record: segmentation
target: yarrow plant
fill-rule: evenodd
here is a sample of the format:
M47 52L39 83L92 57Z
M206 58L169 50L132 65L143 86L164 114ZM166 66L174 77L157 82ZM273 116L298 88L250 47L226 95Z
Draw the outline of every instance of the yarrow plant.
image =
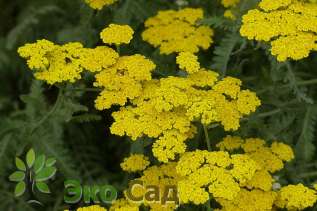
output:
M240 0L189 1L107 0L84 0L73 10L78 16L68 17L72 22L80 21L80 26L64 29L55 34L45 35L34 33L30 42L17 47L17 52L35 78L29 94L23 95L8 109L0 94L0 118L2 114L2 106L6 108L5 112L15 109L9 120L5 119L0 132L0 160L15 153L17 170L8 179L18 183L15 187L15 195L20 197L16 209L0 204L0 210L20 210L33 211L38 206L70 211L170 211L174 210L261 211L316 209L317 193L314 137L317 119L317 110L313 100L316 95L313 85L317 83L313 73L317 48L317 5L315 0L262 0L257 2ZM27 152L27 165L19 158L25 147L30 145L54 157L46 160L44 154L36 158L33 151ZM101 187L104 183L113 185L119 194L107 204L101 198L106 195ZM66 181L72 181L80 187L77 200L68 200L70 196L60 195L56 187L63 183L74 197L77 189ZM37 18L44 16L44 12L34 13L22 28L36 27ZM35 190L39 190L39 200L43 198L44 202L24 201L23 195L29 187L32 191L24 198L32 198ZM42 11L57 11L63 20L68 15L53 7L49 7ZM41 193L55 194L53 200L42 197ZM48 187L44 181L53 177L57 180ZM0 188L0 197L13 197ZM0 38L0 70L2 66L2 42ZM20 36L14 31L9 34L14 37ZM44 26L54 31L55 25ZM15 86L23 86L24 80ZM55 105L51 105L56 95ZM8 42L6 51L11 48Z
M297 0L278 1L262 0L259 4L259 9L250 10L247 14L243 16L242 22L242 26L240 30L241 35L246 37L249 39L254 39L260 41L269 42L271 46L271 51L272 55L276 56L278 61L285 61L288 59L298 60L307 57L311 51L317 51L317 30L316 26L317 20L317 5L313 3L308 3Z

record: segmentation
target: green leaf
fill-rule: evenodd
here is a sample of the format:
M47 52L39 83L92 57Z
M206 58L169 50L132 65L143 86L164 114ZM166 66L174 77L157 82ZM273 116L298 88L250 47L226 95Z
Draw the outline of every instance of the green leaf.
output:
M25 176L25 172L21 171L16 171L10 175L9 178L10 181L17 182L24 180Z
M212 60L212 68L221 72L221 76L224 77L228 68L228 64L230 60L231 56L232 53L236 45L240 42L241 42L241 37L236 33L229 33L221 40L219 45L215 47L214 53L215 55Z
M31 168L33 166L35 159L35 153L33 149L30 149L27 154L26 157L26 161L29 168Z
M43 193L50 193L50 192L49 188L47 184L43 182L36 182L36 186L39 191Z
M308 106L303 120L301 133L298 142L297 142L295 147L296 153L296 158L301 161L306 163L312 160L315 154L315 152L316 148L314 144L315 138L314 140L315 134L315 127L317 120L317 108L311 107L313 106Z
M40 155L40 156L36 158L34 165L33 169L34 168L35 175L36 174L44 167L45 163L45 155Z
M17 168L22 171L26 171L26 167L23 161L18 157L17 156L15 160L16 166Z
M14 193L16 197L18 197L22 195L25 191L26 190L26 186L25 182L22 181L20 182L16 185Z
M54 165L56 163L56 159L54 158L48 158L46 161L45 165L46 167L50 167Z
M47 167L43 168L37 175L36 173L35 179L37 182L44 181L48 180L49 179L54 176L56 172L56 168L54 167Z
M214 16L212 17L206 18L199 21L199 23L204 25L213 26L215 28L217 28L223 26L226 21L226 20L224 17L220 16Z

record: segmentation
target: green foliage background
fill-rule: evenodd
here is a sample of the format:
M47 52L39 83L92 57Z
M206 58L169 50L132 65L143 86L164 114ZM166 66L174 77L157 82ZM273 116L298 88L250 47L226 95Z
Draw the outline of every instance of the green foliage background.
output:
M158 10L178 7L174 0L120 0L117 4L99 11L92 10L81 0L14 0L8 1L0 0L0 177L0 210L30 211L35 210L62 210L66 207L63 201L63 182L66 178L79 179L84 184L112 184L120 191L126 186L128 177L121 171L119 164L129 153L143 150L146 155L151 151L147 140L131 143L128 138L112 136L108 128L112 124L111 110L102 112L95 110L93 102L98 93L83 91L79 88L92 87L93 75L85 75L83 80L72 85L50 86L34 80L24 61L15 53L19 46L43 38L62 44L72 41L81 41L87 48L100 44L99 33L109 23L125 23L133 27L136 33L131 45L121 48L121 54L141 53L150 58L157 64L156 76L164 76L176 74L175 55L164 56L141 39L140 33L144 29L143 21L156 14ZM269 141L280 140L294 147L297 158L278 175L285 184L303 182L309 185L317 179L316 135L317 107L314 101L317 99L317 54L313 53L307 58L297 62L278 63L269 53L268 46L244 39L239 34L240 19L234 22L228 21L222 17L224 9L218 0L188 0L188 5L194 7L202 7L205 11L206 18L200 22L215 28L215 44L208 50L199 54L202 66L218 70L220 74L238 77L243 81L244 86L256 92L262 101L262 106L252 115L242 120L240 129L232 134L247 137L259 137ZM8 181L8 175L15 170L14 162L15 156L24 156L25 152L32 147L37 151L56 158L58 171L55 181L50 184L52 194L38 194L39 200L45 204L45 208L27 203L28 196L14 198L14 184ZM209 131L213 146L226 135L222 128L218 127ZM203 131L200 129L196 138L189 143L192 148L206 148L203 138ZM240 16L256 4L257 0L242 0L238 10ZM181 210L198 210L198 208L182 207Z

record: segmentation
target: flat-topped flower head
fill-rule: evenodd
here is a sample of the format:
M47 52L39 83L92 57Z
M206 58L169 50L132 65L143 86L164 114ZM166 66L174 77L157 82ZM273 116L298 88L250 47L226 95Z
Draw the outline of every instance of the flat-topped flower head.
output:
M282 62L288 59L299 60L309 56L310 52L317 50L317 4L309 3L298 0L262 0L259 4L259 9L250 10L247 14L243 16L242 25L240 32L242 36L259 41L269 42L271 45L271 54L277 57L278 61Z
M174 10L159 11L157 15L148 19L145 23L146 30L142 34L142 38L149 43L155 47L160 47L160 54L170 54L174 52L188 52L195 53L202 49L208 49L213 42L212 38L213 34L213 30L207 26L197 26L196 23L198 20L203 18L203 9L186 8L178 11Z
M195 55L189 52L182 52L177 56L176 61L180 68L181 69L189 73L191 73L198 72L200 69L200 64L198 61L198 57Z
M150 163L148 157L147 157L142 154L133 154L128 157L124 159L124 160L120 165L123 170L128 172L132 172L143 171Z
M34 71L35 78L45 81L49 84L61 83L66 81L71 82L81 79L81 73L85 70L92 72L98 72L114 64L119 56L117 52L110 48L105 46L101 46L94 48L84 48L82 44L77 42L74 42L63 45L54 44L54 43L47 40L38 40L36 43L26 44L18 49L18 52L21 57L26 59L30 69Z
M95 9L100 10L105 6L111 5L112 4L116 2L118 0L85 0L85 1L91 8Z
M107 211L107 209L98 205L90 205L92 206L82 207L79 208L75 211ZM66 209L65 211L67 211Z
M113 44L117 45L124 44L129 44L133 37L134 32L132 28L128 25L122 25L114 24L110 24L107 28L103 29L100 35L101 38L105 44Z
M302 184L297 184L299 185L289 185L281 188L278 192L278 194L277 199L275 203L277 207L281 208L285 208L288 210L304 210L305 208L312 207L317 200L316 190L306 187Z

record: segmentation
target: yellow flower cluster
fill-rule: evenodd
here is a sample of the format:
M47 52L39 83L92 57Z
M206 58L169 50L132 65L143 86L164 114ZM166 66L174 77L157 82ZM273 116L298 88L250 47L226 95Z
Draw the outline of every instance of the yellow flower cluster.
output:
M151 73L155 68L155 64L151 61L147 59L141 55L137 54L130 56L124 56L120 57L114 65L110 66L99 73L95 76L97 80L93 83L95 87L100 87L105 88L100 94L95 101L95 105L97 109L101 110L110 108L113 104L124 106L129 99L131 100L141 95L142 93L142 82L146 81L151 80Z
M221 4L226 8L234 7L238 5L237 4L241 1L239 0L221 0Z
M220 198L216 199L220 204L222 207L221 211L272 211L274 210L273 206L276 198L276 193L272 191L263 191L258 189L250 190L245 189L241 189L240 191L234 199L235 200L227 200Z
M109 211L139 211L139 206L135 203L130 202L127 200L123 198L124 199L119 199L112 203L111 207L110 207Z
M200 68L200 63L198 61L198 57L195 55L189 52L182 52L177 56L176 60L180 67L180 69L187 71L189 73L191 73L198 72Z
M297 184L299 185L289 185L285 187L283 187L279 190L278 195L276 202L276 206L281 208L285 208L288 210L304 210L305 208L312 207L317 200L317 195L315 190L311 189L308 188L301 184Z
M154 79L146 81L142 84L142 93L130 102L134 105L123 107L119 111L112 114L115 121L111 127L111 133L122 136L127 134L134 140L145 135L149 137L158 139L153 145L152 151L155 157L164 162L175 159L175 155L184 153L186 149L185 141L192 137L195 133L195 128L192 123L195 121L200 121L206 125L219 122L224 126L225 130L236 130L239 126L239 121L241 117L255 111L256 107L260 106L260 101L252 91L240 89L241 81L231 77L227 77L222 80L218 81L218 74L212 71L202 69L184 77L176 77L172 76L158 80ZM133 93L130 87L129 94ZM107 80L114 80L113 77Z
M195 204L202 204L209 200L209 193L215 198L221 198L229 200L232 200L236 197L240 190L240 184L244 183L252 178L259 167L256 162L246 155L229 155L229 153L223 151L213 152L197 150L193 152L188 152L182 155L176 167L177 171L180 175L186 178L178 182L178 187L180 202L185 203L192 202Z
M236 18L236 17L233 11L235 7L239 4L240 0L221 0L221 3L226 9L224 13L224 17L229 18L227 19L235 20Z
M81 43L74 42L63 45L58 45L46 40L39 40L35 43L27 44L19 48L18 51L19 55L27 60L28 67L35 71L35 76L37 79L47 81L47 83L52 84L66 81L73 82L81 78L81 74L84 69L88 70L92 72L101 71L101 69L105 68L115 63L119 55L112 49L105 46L100 46L93 49L84 48Z
M212 43L213 30L206 26L196 26L196 21L203 18L203 9L186 8L178 11L173 10L159 11L157 15L148 19L145 23L146 30L142 34L142 38L149 43L155 47L160 47L160 54L170 54L174 52L189 52L194 53L198 52L200 48L204 49L208 49Z
M91 8L100 10L105 6L111 5L112 4L116 2L118 0L85 0L85 1Z
M260 41L270 42L272 55L277 56L277 60L281 62L290 59L298 60L309 56L310 51L317 50L317 5L312 3L308 3L298 0L277 0L273 1L269 0L262 0L259 4L259 9L250 10L247 14L243 16L242 25L240 32L242 36Z
M122 25L114 24L110 24L107 28L103 29L103 30L100 34L100 36L105 44L115 44L117 45L122 44L129 44L131 40L133 37L134 32L132 28L128 25Z
M280 170L284 167L284 162L288 162L294 158L294 154L291 147L285 144L278 142L273 142L270 147L266 146L265 141L258 138L248 138L244 140L242 138L233 136L228 136L216 145L223 151L227 151L233 153L239 152L253 160L259 167L254 174L252 178L239 184L241 189L234 199L230 200L223 198L219 198L215 199L221 204L223 210L253 211L254 210L272 210L277 199L278 193L272 189L274 180L271 174L272 174Z
M107 211L107 209L102 207L98 205L93 205L91 206L78 208L77 211ZM67 211L69 210L64 210Z
M133 202L135 206L143 204L144 206L149 207L151 211L170 211L175 210L178 206L177 200L176 202L169 201L166 203L161 203L164 201L163 197L165 197L164 193L166 193L166 187L171 186L175 186L176 188L178 181L182 178L176 171L176 163L172 162L167 163L169 164L165 164L156 166L152 166L143 171L142 176L135 179L139 182L143 182L142 186L136 186L131 190L133 195L139 197L143 197L143 201L137 203ZM145 188L149 186L154 186L158 188L159 197L155 201L147 199L146 195L148 190ZM128 199L126 192L125 194L127 199Z
M147 157L142 154L133 154L126 158L125 158L123 162L120 165L123 170L129 172L143 171L150 163L148 157Z
M284 166L283 162L288 162L294 158L294 154L292 148L286 144L275 142L269 147L265 146L265 141L261 139L257 138L248 138L244 140L238 137L227 136L223 141L216 145L222 150L232 152L235 150L243 150L245 154L249 156L258 163L261 167L261 169L271 173L275 173L277 171L281 170Z

